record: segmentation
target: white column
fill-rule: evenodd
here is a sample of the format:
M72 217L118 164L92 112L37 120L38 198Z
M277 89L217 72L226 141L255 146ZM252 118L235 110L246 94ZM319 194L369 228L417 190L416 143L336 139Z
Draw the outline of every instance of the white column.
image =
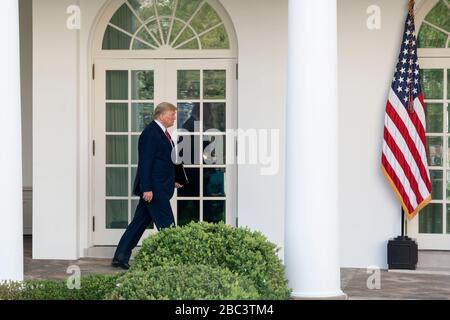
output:
M293 298L324 298L345 297L340 287L340 274L338 232L339 225L338 216L338 118L337 71L337 9L336 0L289 0L289 45L287 121L286 192L285 261L288 280L293 292Z
M20 64L18 0L2 0L0 15L0 37L2 45L0 52L0 97L1 101L0 108L0 237L0 281L10 280L17 281L23 280L23 241L22 218L22 192L21 117L20 84Z

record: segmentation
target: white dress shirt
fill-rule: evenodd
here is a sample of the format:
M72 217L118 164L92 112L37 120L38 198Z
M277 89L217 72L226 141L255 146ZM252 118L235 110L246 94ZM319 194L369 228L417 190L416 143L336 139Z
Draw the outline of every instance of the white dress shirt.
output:
M163 131L165 133L167 129L166 129L162 123L158 120L155 120L155 121L160 127Z

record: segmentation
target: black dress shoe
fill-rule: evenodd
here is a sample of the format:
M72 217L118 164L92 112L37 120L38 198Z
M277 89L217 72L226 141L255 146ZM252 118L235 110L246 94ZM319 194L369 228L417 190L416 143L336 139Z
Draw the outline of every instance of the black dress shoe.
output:
M118 260L114 259L111 264L111 266L117 268L121 268L125 270L127 270L131 267L130 266L128 262L122 262Z

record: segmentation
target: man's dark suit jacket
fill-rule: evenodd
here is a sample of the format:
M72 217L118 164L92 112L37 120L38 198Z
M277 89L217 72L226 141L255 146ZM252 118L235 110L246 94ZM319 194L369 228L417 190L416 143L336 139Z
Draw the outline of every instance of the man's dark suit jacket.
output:
M173 147L159 125L153 120L145 129L142 133L139 139L138 149L139 155L137 174L135 179L133 193L137 196L142 197L143 193L152 191L155 198L170 199L173 197L175 185L175 166L172 160L171 155Z

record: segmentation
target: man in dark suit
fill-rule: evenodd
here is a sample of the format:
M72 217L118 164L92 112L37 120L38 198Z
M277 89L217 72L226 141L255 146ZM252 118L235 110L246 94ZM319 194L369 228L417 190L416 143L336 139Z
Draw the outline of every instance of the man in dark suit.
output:
M174 218L170 203L170 200L173 196L175 188L183 187L175 182L175 165L172 159L172 152L174 144L167 130L175 124L177 108L173 105L165 102L158 105L153 116L153 120L145 129L140 136L138 145L139 159L137 173L135 180L133 193L140 198L133 220L126 230L119 243L112 262L112 266L127 269L129 268L129 260L133 249L138 243L144 232L153 220L158 230L175 226Z

